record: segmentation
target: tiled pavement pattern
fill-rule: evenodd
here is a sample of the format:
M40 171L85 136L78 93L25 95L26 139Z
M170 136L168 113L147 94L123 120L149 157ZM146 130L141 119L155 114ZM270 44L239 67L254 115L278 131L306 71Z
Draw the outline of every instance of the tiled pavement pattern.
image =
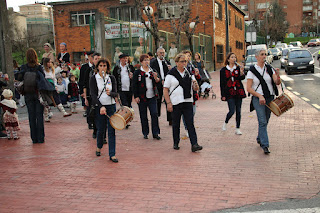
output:
M103 148L101 157L95 157L96 144L81 113L63 119L57 112L51 122L45 124L46 140L44 144L32 144L29 138L29 129L26 121L22 122L21 140L15 141L0 139L0 212L208 212L228 208L234 208L250 204L294 198L305 199L312 197L320 191L320 145L319 141L320 123L320 112L289 92L295 103L295 107L280 117L272 116L269 126L270 148L271 152L269 156L264 155L261 148L256 144L257 122L255 112L249 113L249 97L243 101L241 129L243 136L234 135L235 118L231 119L226 132L222 132L221 128L227 111L227 102L220 102L219 83L219 72L214 72L212 82L217 99L201 99L198 103L195 122L199 143L205 148L198 153L192 153L189 140L181 140L179 151L172 149L172 131L166 121L164 109L160 122L162 140L143 139L140 124L137 105L133 103L136 115L128 130L116 131L118 164L112 163L108 158L107 146ZM186 133L182 130L182 136Z

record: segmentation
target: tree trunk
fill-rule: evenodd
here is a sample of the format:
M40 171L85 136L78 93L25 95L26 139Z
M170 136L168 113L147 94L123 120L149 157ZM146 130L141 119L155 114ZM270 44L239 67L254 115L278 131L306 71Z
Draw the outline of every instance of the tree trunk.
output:
M13 66L12 51L12 47L11 43L12 43L11 39L12 37L10 34L10 30L8 17L8 13L7 9L6 0L2 1L0 1L0 31L1 37L3 34L3 36L0 40L0 47L1 65L1 69L3 73L7 73L9 77L9 88L14 92L13 82L14 82Z

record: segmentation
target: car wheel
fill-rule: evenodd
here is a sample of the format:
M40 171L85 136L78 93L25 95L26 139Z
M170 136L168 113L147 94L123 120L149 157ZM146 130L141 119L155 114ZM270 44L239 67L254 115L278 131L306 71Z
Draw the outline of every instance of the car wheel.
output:
M311 73L314 73L314 69L313 70L312 68Z

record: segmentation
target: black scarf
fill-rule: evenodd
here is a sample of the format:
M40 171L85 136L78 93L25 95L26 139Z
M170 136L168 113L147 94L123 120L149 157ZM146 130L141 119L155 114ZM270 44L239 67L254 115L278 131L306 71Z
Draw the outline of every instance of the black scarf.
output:
M191 76L190 74L185 72L185 76L182 78L179 72L176 68L174 68L170 70L168 74L172 75L179 81L179 85L183 88L184 98L185 99L190 98L192 97L191 90L192 83Z

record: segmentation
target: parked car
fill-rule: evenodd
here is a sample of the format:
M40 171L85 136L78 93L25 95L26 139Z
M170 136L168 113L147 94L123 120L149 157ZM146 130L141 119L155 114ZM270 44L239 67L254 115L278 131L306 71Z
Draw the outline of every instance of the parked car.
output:
M272 48L270 49L269 50L271 54L272 54L274 59L276 60L280 59L281 55L281 53L280 49L276 48Z
M287 63L287 60L286 59L289 52L289 51L297 49L301 49L299 48L292 47L290 48L285 48L282 50L282 54L280 60L281 69L282 68L284 68Z
M288 45L285 43L280 43L276 44L275 48L288 48Z
M293 41L295 42L291 42L289 43L295 47L298 47L303 48L303 46L301 42L299 41Z
M245 67L244 69L246 73L249 69L251 65L255 65L257 63L257 59L256 59L255 55L250 55L246 57L245 63Z
M300 72L301 71L309 71L312 73L314 73L314 59L312 55L309 50L305 49L296 49L288 52L288 55L286 59L285 59L287 62L285 67L285 71L288 75L292 74L292 72L296 71Z
M320 44L320 40L318 39L311 39L307 44L308 47L315 46L319 46Z

